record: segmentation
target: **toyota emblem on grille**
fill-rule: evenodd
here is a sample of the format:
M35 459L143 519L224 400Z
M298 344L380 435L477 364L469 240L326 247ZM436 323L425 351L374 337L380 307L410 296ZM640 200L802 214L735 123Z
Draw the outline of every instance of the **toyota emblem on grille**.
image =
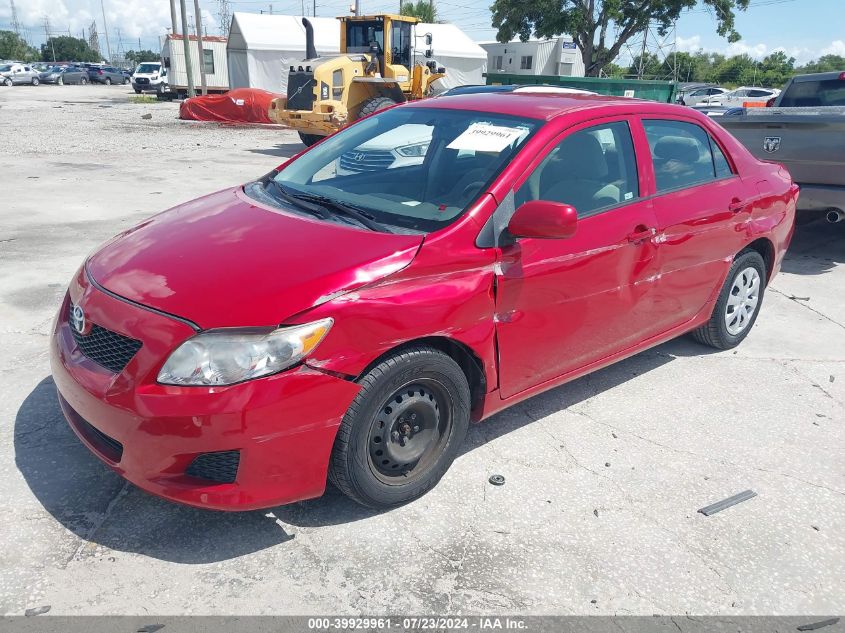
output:
M357 162L361 161L365 158L365 154L361 152L357 152L352 154L351 158Z
M72 326L78 333L83 334L85 330L86 321L85 320L85 314L82 308L75 304L71 309L70 320Z

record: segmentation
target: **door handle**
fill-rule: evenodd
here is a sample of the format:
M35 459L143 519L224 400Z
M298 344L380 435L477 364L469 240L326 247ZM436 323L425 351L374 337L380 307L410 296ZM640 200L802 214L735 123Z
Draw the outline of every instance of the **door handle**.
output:
M632 233L628 234L627 239L630 243L639 244L655 236L657 230L653 227L648 227L642 224L641 224L636 227Z
M737 213L745 209L748 203L738 198L733 198L728 206L729 210L733 213Z

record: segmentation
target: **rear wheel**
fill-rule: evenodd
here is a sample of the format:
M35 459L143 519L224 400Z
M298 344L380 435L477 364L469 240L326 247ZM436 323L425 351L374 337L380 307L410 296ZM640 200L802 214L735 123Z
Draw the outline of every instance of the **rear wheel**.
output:
M361 389L344 417L336 437L329 468L329 478L343 493L359 503L373 508L385 508L399 505L420 497L434 487L454 460L467 431L470 411L470 392L465 374L452 358L440 351L429 347L419 346L391 356L369 371L360 382Z
M693 337L703 344L723 350L735 347L748 335L759 313L766 284L766 265L761 255L757 251L747 250L742 252L735 258L710 319L706 324L692 332Z
M299 132L299 136L302 142L308 147L313 145L325 137L317 135Z
M124 78L123 84L126 85L130 83L130 79L128 78Z
M87 78L86 77L82 77L80 80L80 84L82 85L86 85L88 82Z
M13 84L13 82L11 78L5 78L3 82L5 86L12 86Z
M31 82L33 86L38 86L39 84L39 80L37 77L33 77Z
M362 118L381 110L396 104L397 102L387 97L374 97L364 102L359 112L358 118Z
M64 81L63 77L60 76L57 80L57 85L64 85Z
M111 85L112 83L111 79L108 77L106 77L104 83L107 85Z

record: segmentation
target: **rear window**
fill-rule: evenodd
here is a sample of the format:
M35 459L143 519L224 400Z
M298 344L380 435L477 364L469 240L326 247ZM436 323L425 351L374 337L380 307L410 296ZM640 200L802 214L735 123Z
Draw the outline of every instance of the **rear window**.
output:
M832 79L823 80L795 82L789 87L782 97L779 105L785 107L841 106L845 106L845 80Z

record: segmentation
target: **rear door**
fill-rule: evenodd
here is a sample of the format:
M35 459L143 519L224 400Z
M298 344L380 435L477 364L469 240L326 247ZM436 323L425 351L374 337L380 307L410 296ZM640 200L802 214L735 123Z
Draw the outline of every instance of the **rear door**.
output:
M513 192L516 207L530 200L547 200L574 205L579 216L576 233L568 239L521 238L502 248L497 281L497 330L500 364L500 391L505 398L583 367L626 348L656 333L654 315L654 290L658 272L657 249L654 239L656 221L650 200L642 198L643 182L637 167L634 146L646 143L643 137L633 135L626 117L594 120L566 131L550 143L516 182Z
M682 325L700 313L719 287L732 258L742 248L744 233L737 228L749 220L754 201L758 195L753 183L743 183L724 151L713 135L695 121L673 116L641 117L651 156L655 191L654 204L661 253L660 278L656 293L659 309L654 312L661 331Z

